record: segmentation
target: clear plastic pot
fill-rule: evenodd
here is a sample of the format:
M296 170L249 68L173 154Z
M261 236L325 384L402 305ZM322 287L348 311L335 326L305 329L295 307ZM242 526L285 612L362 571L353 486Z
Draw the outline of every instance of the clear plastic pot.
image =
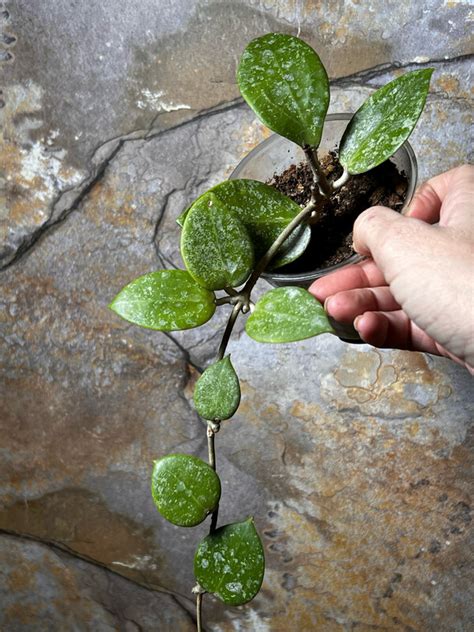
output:
M231 179L244 178L258 180L264 182L270 181L275 173L281 174L292 164L297 164L305 160L304 153L299 146L275 133L250 152L238 165L230 176ZM335 265L295 274L283 274L276 272L266 273L262 276L275 286L290 285L300 285L306 288L316 279L344 266L361 260L360 255L354 254L346 260ZM407 196L401 212L405 211L412 198L417 183L417 164L415 155L409 143L405 142L402 146L391 158L399 170L406 174L408 181ZM336 149L352 114L331 114L327 116L318 153L323 155Z
M231 179L241 178L258 180L264 182L270 181L275 174L282 174L290 165L302 162L306 159L301 148L292 142L278 135L274 134L254 148L237 166L230 176ZM317 268L295 274L271 272L262 275L268 282L277 287L281 286L296 285L308 288L314 280L330 273L345 266L363 260L360 255L354 254L338 264L324 268ZM408 180L406 199L401 212L406 210L411 200L416 187L417 179L417 162L413 149L409 143L405 142L391 158L400 172L404 172ZM331 114L327 116L318 153L322 156L337 149L340 141L352 114L345 114ZM358 335L352 327L348 328L337 325L336 329L342 339L358 341Z

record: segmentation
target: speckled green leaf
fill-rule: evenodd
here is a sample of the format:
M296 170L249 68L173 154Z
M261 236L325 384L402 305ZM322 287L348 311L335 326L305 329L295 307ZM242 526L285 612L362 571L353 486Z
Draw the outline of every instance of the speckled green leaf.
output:
M252 242L244 225L240 220L212 191L208 191L197 199L190 208L181 234L181 254L188 270L198 283L209 289L217 290L227 287L235 287L243 283L250 274L254 261L254 255Z
M326 71L319 57L313 49L299 38L279 33L270 33L254 40L249 44L242 55L238 69L237 78L241 94L262 122L274 131L299 145L319 146L323 125L329 102L329 84Z
M230 359L230 355L208 367L197 381L194 392L194 401L198 414L205 419L209 420L220 421L232 417L239 405L241 395L239 381Z
M265 563L263 547L251 517L243 522L230 524L222 527L202 540L196 552L194 562L194 571L197 582L208 592L216 595L226 604L237 606L248 602L258 593L264 577Z
M158 330L167 331L187 329L201 325L211 318L215 310L214 294L197 284L188 272L183 270L163 270L144 275L134 280L122 289L109 306L113 311L126 320L143 327Z
M335 333L321 304L305 289L291 286L277 288L268 292L256 303L254 313L246 321L246 331L248 335L259 342L278 343L294 342L315 336L324 333Z
M433 69L424 69L406 73L382 87L369 97L354 115L345 131L340 144L340 161L351 174L364 173L387 159L407 140L420 116L426 101Z
M221 202L222 206L233 211L247 229L254 246L256 260L260 259L267 251L282 231L301 210L296 203L272 187L259 181L244 179L236 179L221 183L209 190ZM312 233L307 225L296 230L284 243L271 265L270 269L284 265L293 261L303 253L309 242ZM189 210L188 208L177 220L179 225L183 226Z
M175 525L186 527L192 527L202 522L208 514L215 510L219 502L221 491L220 479L215 472L208 464L196 457L184 454L170 454L154 462L152 477L152 494L155 505L162 516Z

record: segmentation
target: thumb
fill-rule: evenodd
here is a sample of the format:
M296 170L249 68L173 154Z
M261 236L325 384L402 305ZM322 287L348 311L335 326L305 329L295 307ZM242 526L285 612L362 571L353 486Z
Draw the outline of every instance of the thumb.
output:
M387 208L379 206L367 209L356 220L353 233L354 249L360 254L372 257L388 283L405 267L409 267L415 270L426 261L432 258L434 239L439 232L438 228L415 218L407 217Z

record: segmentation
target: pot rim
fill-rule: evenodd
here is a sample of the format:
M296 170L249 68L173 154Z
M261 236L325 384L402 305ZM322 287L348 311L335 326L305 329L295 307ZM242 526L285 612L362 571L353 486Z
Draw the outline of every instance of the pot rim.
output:
M324 276L345 266L357 263L367 258L356 253L341 262L325 268L319 268L309 271L303 273L287 274L275 272L264 272L261 277L271 282L276 283L280 286L286 283L293 284L306 284L320 277ZM417 177L418 169L416 156L414 150L407 139L393 155L401 152L406 155L410 169L407 193L404 204L400 212L405 213L413 197L417 182ZM243 158L229 176L229 179L238 179L241 171L246 167L248 163L256 159L269 145L282 140L282 141L295 144L285 138L275 133L260 143ZM336 121L351 120L353 113L334 113L327 115L325 122Z

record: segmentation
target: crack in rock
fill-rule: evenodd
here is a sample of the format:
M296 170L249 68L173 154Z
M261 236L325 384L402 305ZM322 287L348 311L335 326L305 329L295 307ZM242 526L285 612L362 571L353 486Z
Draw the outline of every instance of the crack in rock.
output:
M101 181L108 167L120 152L124 145L129 142L143 141L147 142L155 138L160 137L203 119L241 107L243 103L243 99L236 99L199 112L193 116L165 129L155 129L151 126L147 129L135 130L124 135L112 138L100 144L94 152L89 169L89 176L84 179L77 185L69 189L64 190L52 204L52 209L47 220L38 228L24 238L15 252L9 258L5 257L0 265L0 271L8 268L17 263L30 252L37 242L53 228L64 221L71 213L77 209L97 183ZM152 120L152 125L157 121L156 117Z
M0 270L5 269L19 262L50 229L67 219L70 213L77 209L92 189L103 177L108 167L119 153L126 142L148 141L194 123L199 123L211 116L242 107L247 107L242 98L239 97L230 101L217 104L211 108L195 113L179 122L164 129L159 127L159 122L164 113L160 112L153 119L147 129L134 130L126 134L109 139L100 144L94 152L89 169L89 176L72 188L64 190L52 204L48 219L38 228L24 238L15 252L10 257L6 256L0 266ZM394 62L382 64L342 77L331 79L331 86L338 87L365 86L372 87L371 82L380 76L389 72L411 67L426 67L430 65L446 65L472 59L473 54L464 54L448 58L415 60L404 62ZM466 103L466 99L447 95L437 91L430 96ZM159 216L155 227L154 238L155 242L162 216ZM165 206L168 198L174 191L170 191L165 200Z
M333 78L330 81L332 86L341 87L362 86L366 85L370 87L370 81L384 74L398 70L414 67L424 68L434 65L447 65L472 59L474 55L470 54L464 54L455 57L435 59L428 59L421 61L414 60L405 62L401 62L395 61L378 65L343 77Z
M183 595L177 594L161 586L133 579L94 559L73 550L63 543L44 539L29 534L3 528L0 528L0 536L16 539L22 541L35 542L52 550L89 564L111 575L119 577L125 581L138 586L150 592L163 594L170 596L190 617L194 609L194 605L193 600ZM186 605L180 602L183 601Z
M201 374L204 372L205 368L192 360L190 355L190 351L183 346L172 334L171 332L164 331L160 333L162 333L171 341L173 342L182 354L184 360Z

